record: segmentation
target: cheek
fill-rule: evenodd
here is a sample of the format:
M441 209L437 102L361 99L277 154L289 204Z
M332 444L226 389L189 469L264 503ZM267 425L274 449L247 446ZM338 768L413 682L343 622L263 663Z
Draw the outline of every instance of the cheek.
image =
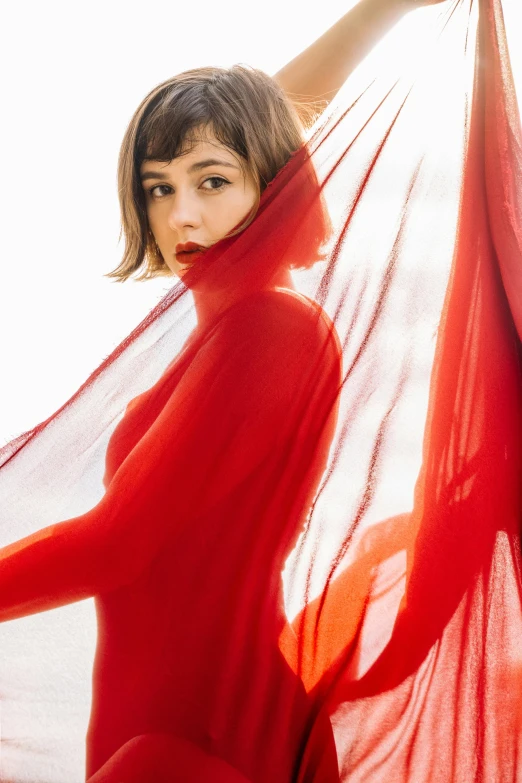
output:
M165 234L166 224L166 220L162 219L161 211L157 209L148 209L147 214L148 224L151 231L154 235L157 241L162 233Z
M213 229L223 235L237 226L249 213L257 201L256 193L254 192L240 190L227 194L228 198L219 199L217 197L214 204L210 204L208 210L206 210L206 220L208 227Z
M160 251L164 259L167 259L172 249L172 243L173 233L168 224L168 217L162 214L162 210L156 209L147 212L149 228ZM177 273L177 270L172 269L171 263L177 264L175 261L168 260L167 264L172 271Z

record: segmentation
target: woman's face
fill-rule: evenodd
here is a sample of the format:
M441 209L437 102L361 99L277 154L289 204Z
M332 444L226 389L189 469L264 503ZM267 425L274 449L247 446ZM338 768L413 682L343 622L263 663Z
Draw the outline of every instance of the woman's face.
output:
M167 163L149 159L142 163L140 172L146 200L147 213L150 227L165 262L171 271L180 277L195 263L200 253L224 237L247 217L258 200L258 187L252 175L243 172L240 156L220 143L210 131L205 131L204 137L193 144L189 151Z

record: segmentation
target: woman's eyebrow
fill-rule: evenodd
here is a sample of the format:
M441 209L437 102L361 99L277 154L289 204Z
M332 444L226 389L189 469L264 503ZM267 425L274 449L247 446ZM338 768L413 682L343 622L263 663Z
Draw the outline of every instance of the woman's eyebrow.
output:
M216 165L239 169L239 167L231 162L216 158L210 158L192 164L188 170L190 172L198 171L204 168Z
M217 165L237 169L240 167L228 161L216 158L210 158L196 162L189 167L188 172L192 173L208 167ZM169 178L165 172L156 171L147 171L141 174L141 180L142 182L148 179L156 179L165 180Z
M168 179L168 175L162 172L152 171L146 171L139 176L142 182L148 179L157 179L164 180Z

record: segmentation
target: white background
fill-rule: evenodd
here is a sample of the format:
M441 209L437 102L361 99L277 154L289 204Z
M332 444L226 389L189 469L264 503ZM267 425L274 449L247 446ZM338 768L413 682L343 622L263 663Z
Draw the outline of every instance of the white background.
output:
M273 74L356 3L352 0L307 4L293 0L248 3L231 0L187 2L100 0L89 2L42 2L18 0L2 6L0 70L2 105L0 136L2 184L1 191L0 362L0 444L48 416L67 399L116 344L140 321L172 283L167 278L145 283L113 283L101 276L117 265L121 252L115 178L119 145L127 123L140 100L155 84L182 70L203 65L229 65L241 61ZM517 90L522 96L522 8L519 0L503 0ZM440 8L415 10L419 23L427 16Z
M247 4L233 0L179 2L106 0L55 2L13 0L4 3L0 21L0 72L2 103L0 130L1 172L0 379L0 444L47 417L71 395L93 369L142 318L172 283L166 279L144 283L117 284L102 277L117 265L121 252L116 184L116 168L119 145L127 123L140 100L156 84L175 73L195 66L247 63L273 73L305 47L354 4L353 0L308 4L291 0ZM85 622L68 635L67 617L74 617L74 606L19 621L22 636L26 627L30 638L42 638L41 671L61 688L62 659L73 661L72 672L87 671L95 632L91 604L84 604ZM67 737L53 735L59 725L60 698L53 699L54 712L45 701L26 715L23 697L10 717L31 740L37 735L49 758L60 757L53 744L70 743L72 755L83 745L88 701L79 694L77 723L67 728ZM522 0L503 0L515 78L522 96ZM13 683L23 682L24 646L16 642L11 650L3 639L3 655L15 672ZM399 45L415 33L410 19L431 20L441 8L418 10L393 33ZM64 638L64 646L45 646L43 639ZM74 682L66 682L65 692L75 700ZM38 768L22 770L28 779L36 779ZM81 769L83 761L74 757L71 763ZM30 676L40 677L35 666Z

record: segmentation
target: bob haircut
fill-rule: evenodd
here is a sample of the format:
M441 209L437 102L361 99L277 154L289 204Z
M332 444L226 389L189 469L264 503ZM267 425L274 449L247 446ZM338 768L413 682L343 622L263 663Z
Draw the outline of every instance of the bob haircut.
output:
M121 217L121 234L125 240L124 254L120 264L105 276L122 282L141 269L135 280L145 280L160 276L172 276L172 272L165 263L149 226L145 198L140 178L140 166L146 158L168 162L187 151L210 129L220 143L237 153L245 171L251 174L258 186L258 201L251 213L234 233L239 233L254 219L261 193L304 142L304 126L299 115L312 117L312 107L300 106L300 113L275 80L260 70L235 64L232 68L208 67L186 71L160 84L147 95L138 107L128 126L121 145L118 166L118 188Z

